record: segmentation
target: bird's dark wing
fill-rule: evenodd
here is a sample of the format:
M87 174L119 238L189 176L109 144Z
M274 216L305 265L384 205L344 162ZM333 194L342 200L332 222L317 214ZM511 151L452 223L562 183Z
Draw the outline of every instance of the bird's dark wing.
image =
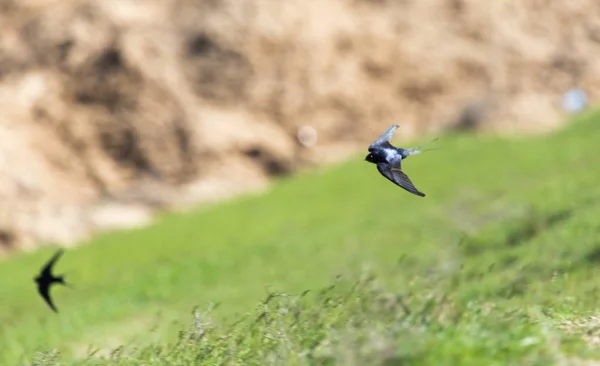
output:
M391 146L389 143L395 131L399 126L400 125L395 124L390 127L369 146L369 150L377 146L382 146L386 145L386 143Z
M60 257L63 253L64 251L63 249L59 249L41 270L41 276L44 277L51 277L52 273L52 268L56 262Z
M57 309L56 308L53 303L49 293L51 283L41 283L43 284L38 284L38 291L43 298L46 302L51 308L54 312L58 313Z
M385 163L378 163L377 166L378 171L386 178L407 191L419 196L425 197L425 194L419 191L413 184L406 174L399 169L401 168L394 168L390 165Z

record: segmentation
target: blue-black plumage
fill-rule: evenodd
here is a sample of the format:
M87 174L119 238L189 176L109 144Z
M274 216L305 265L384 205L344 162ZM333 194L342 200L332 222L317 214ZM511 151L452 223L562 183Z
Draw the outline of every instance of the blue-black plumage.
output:
M391 145L390 141L395 131L400 126L393 125L373 142L368 149L369 153L365 158L365 160L376 165L379 172L386 178L407 191L425 198L425 194L419 191L404 172L402 171L401 166L402 160L407 158L408 156L417 154L426 151L435 149L420 150L421 147L411 148L412 149L397 148Z

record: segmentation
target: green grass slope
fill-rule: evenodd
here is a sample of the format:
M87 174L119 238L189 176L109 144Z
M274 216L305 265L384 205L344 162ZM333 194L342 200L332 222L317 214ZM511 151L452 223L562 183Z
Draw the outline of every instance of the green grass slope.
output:
M103 235L65 253L55 269L75 285L75 289L55 288L53 293L60 315L52 314L36 293L32 277L54 250L47 249L31 254L19 254L0 264L0 364L130 364L134 365L241 364L445 365L576 364L600 357L593 345L600 322L596 318L600 277L600 113L592 113L572 123L567 129L548 135L515 139L461 135L443 136L443 150L410 157L403 167L426 198L415 197L388 182L360 155L348 163L282 180L269 193L240 199L184 215L169 215L150 228ZM207 321L201 313L212 303L217 305ZM122 350L103 360L106 351L124 345ZM288 295L270 296L276 290Z

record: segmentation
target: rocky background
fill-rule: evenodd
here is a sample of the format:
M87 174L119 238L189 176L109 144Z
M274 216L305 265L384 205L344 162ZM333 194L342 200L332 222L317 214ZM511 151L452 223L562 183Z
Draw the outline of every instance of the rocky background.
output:
M59 0L0 0L0 253L16 249L28 250L50 242L72 244L99 230L147 224L157 210L178 209L264 187L272 178L313 164L339 160L362 148L392 123L400 123L399 139L450 128L511 132L540 132L557 127L565 117L560 105L562 94L571 87L581 87L593 103L600 91L600 3L596 0L493 0Z

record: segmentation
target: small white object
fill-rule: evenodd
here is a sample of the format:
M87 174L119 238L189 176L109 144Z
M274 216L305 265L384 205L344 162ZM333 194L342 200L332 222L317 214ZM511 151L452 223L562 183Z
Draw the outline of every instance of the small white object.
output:
M299 141L303 146L308 147L314 146L317 142L317 133L316 129L310 126L303 126L298 130L297 137Z
M563 94L562 103L563 109L571 113L578 112L584 109L587 105L587 97L586 93L582 90L577 88L572 88Z

